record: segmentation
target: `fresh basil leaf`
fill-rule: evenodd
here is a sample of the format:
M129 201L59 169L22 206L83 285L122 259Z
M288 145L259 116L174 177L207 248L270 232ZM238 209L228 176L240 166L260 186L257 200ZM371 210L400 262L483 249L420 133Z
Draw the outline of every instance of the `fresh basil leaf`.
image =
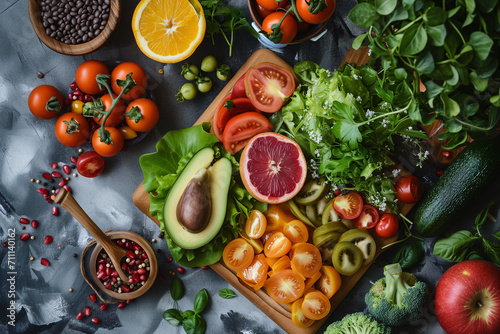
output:
M494 202L490 201L482 210L477 216L475 220L474 227L477 231L479 231L486 220L488 216L489 211Z
M223 288L218 291L218 295L222 298L226 299L230 299L236 297L236 295L232 290L227 288Z
M426 26L425 28L429 39L429 43L434 46L438 46L440 47L444 45L445 39L447 35L446 25L442 24L441 25L433 26Z
M432 73L434 71L435 65L434 59L431 52L427 51L417 59L416 65L416 69L419 73L428 74Z
M179 310L173 308L165 311L164 311L163 315L163 319L170 323L171 325L176 326L177 326L183 323L184 318L182 314Z
M368 27L372 25L379 17L375 7L371 4L367 3L358 3L348 14L348 18L356 25L360 27Z
M424 255L424 245L423 241L418 240L409 242L401 246L395 254L393 259L393 263L400 263L402 270L407 270L411 268L421 261Z
M437 26L443 24L447 21L448 16L446 11L443 8L439 7L430 7L425 13L423 17L425 23L429 26Z
M416 55L424 49L427 43L428 37L425 29L422 24L417 24L419 25L414 25L408 29L404 32L403 37L401 41L400 50L401 55L408 56Z
M186 319L194 315L196 313L192 310L187 310L183 312L182 315L184 319Z
M483 246L485 254L490 261L498 265L500 265L500 243L498 243L491 241L487 240L483 238Z
M206 323L204 319L198 314L193 314L183 321L183 329L185 330L186 334L201 334L205 333L206 329Z
M474 244L475 240L480 239L480 237L474 235L470 232L466 230L461 230L451 235L450 237L438 240L434 246L433 254L446 260L450 262L460 262L464 260L467 256L470 250Z
M182 298L184 294L184 288L182 282L177 276L173 276L172 282L170 287L170 291L172 299L177 301L178 300Z
M484 33L480 31L474 31L470 36L470 40L469 42L472 46L477 56L480 60L485 60L488 56L490 52L493 45L493 41L489 36Z
M206 289L202 289L196 294L194 302L194 312L198 314L202 312L205 308L208 302L208 293Z
M484 260L484 258L481 254L476 251L471 251L466 258L466 260Z
M395 0L375 0L375 7L377 12L381 15L388 15L394 11L399 1Z
M443 104L444 112L444 113L448 118L452 118L460 114L460 107L458 103L454 100L449 97L446 93L442 92L440 95L441 100Z

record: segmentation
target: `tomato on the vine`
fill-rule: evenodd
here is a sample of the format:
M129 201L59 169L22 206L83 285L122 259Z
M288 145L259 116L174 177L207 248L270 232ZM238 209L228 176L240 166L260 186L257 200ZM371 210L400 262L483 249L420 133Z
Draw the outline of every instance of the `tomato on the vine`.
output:
M416 203L421 198L423 190L422 185L418 178L413 175L406 175L397 180L396 185L396 196L400 202L405 203Z
M378 210L373 206L368 204L364 204L366 205L363 205L362 211L358 217L353 220L353 222L354 226L358 228L369 229L373 227L376 225L379 219L379 215Z
M28 105L30 110L35 117L42 119L51 119L56 117L60 111L60 110L63 105L63 99L62 95L58 89L53 86L49 85L41 85L34 88L31 92L28 98Z
M298 30L298 23L296 18L291 15L287 15L281 23L280 28L282 35L281 39L278 43L285 44L290 42L294 39L297 34ZM286 12L277 11L270 14L265 17L262 23L262 30L270 34L272 33L272 26L279 23L282 19Z
M384 238L388 238L393 236L397 233L399 228L399 224L397 216L391 213L386 213L381 216L381 217L375 228L375 231L377 235Z
M233 155L245 147L245 146L250 139L257 134L264 132L272 131L273 127L267 118L261 114L256 112L245 112L231 118L227 123L223 133L223 144L226 151Z
M263 7L257 3L256 6L257 13L261 19L263 19L268 15L273 12L275 11L273 10L269 10Z
M124 145L124 138L122 133L117 128L111 127L105 127L104 129L108 131L110 135L112 143L108 144L104 141L101 141L101 137L98 130L95 131L92 137L92 145L95 151L100 155L106 157L110 157L115 155L119 153L122 149Z
M103 171L104 167L104 159L98 154L94 151L86 151L79 156L76 164L78 173L85 177L92 178L98 176Z
M92 59L84 62L77 68L75 76L75 80L78 87L82 92L93 95L98 94L102 92L96 80L96 76L99 74L103 74L108 75L110 74L108 67L101 61Z
M336 4L336 0L325 0L327 7L322 10L312 14L309 10L309 0L297 0L296 5L297 11L300 17L306 22L312 24L319 24L324 22L328 20L333 14L335 10Z
M125 115L125 119L127 124L132 130L140 132L144 132L152 130L158 122L159 118L159 110L156 104L151 100L147 98L141 98L134 100L127 106Z
M89 135L89 124L86 118L80 114L72 112L68 112L61 115L57 120L55 126L55 133L58 140L64 145L70 147L75 147L83 145L88 139Z
M127 75L132 72L132 79L135 81L136 85L131 88L126 94L123 94L121 98L125 100L133 100L141 97L146 90L147 86L147 77L146 73L143 68L139 65L133 62L123 62L116 66L111 73L111 86L114 93L119 95L123 88L117 84L117 80L125 80Z
M334 209L342 218L351 220L356 218L360 215L363 208L363 201L361 196L357 192L351 191L349 193L335 197L332 203Z
M115 126L121 123L124 117L124 114L126 107L123 101L119 100L109 116L106 121L105 126ZM104 106L104 112L109 111L112 105L113 101L110 94L105 94L100 98ZM94 121L101 126L104 119L104 115L99 119L98 117L94 117ZM115 94L112 98L116 98Z
M275 0L256 0L257 4L263 8L268 10L270 11L274 11L279 8L282 8L286 6L288 2L288 0L277 1Z

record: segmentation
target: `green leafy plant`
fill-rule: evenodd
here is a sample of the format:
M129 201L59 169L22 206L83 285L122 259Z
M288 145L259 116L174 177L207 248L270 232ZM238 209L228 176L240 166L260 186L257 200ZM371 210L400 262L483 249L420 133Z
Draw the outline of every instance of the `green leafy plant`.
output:
M206 329L206 322L201 315L205 308L208 302L209 298L208 293L206 289L202 289L196 294L193 307L193 310L186 310L185 312L181 312L180 310L173 308L164 311L163 315L163 319L171 324L171 325L176 326L182 325L184 330L188 334L201 334L205 333Z
M236 297L236 295L232 290L227 288L223 288L218 291L218 295L222 298L226 299L230 299Z
M398 250L394 256L393 263L399 263L403 271L411 268L417 264L424 256L424 245L423 241L419 240L415 240L410 242L403 244Z
M184 294L184 288L182 282L177 276L173 276L172 282L170 287L170 291L172 299L174 300L178 300L182 298Z
M395 76L406 76L412 83L407 87L410 99L408 109L413 110L412 119L428 125L436 118L443 122L447 131L439 134L437 138L441 140L449 139L446 149L452 149L464 144L469 136L476 138L497 132L500 118L500 87L499 66L500 45L498 41L500 34L500 17L497 4L499 0L466 0L462 1L446 0L436 2L419 0L361 0L349 13L350 20L358 26L368 28L366 33L354 39L353 46L357 50L364 42L369 46L372 58L379 58L384 66L395 67ZM420 81L425 85L425 92L421 92Z
M475 234L467 230L461 230L454 233L446 238L438 240L434 246L433 254L450 262L460 262L469 259L486 259L500 266L500 243L495 242L488 240L481 234L480 230L488 217L489 210L493 203L491 201L477 216L474 224ZM500 230L492 234L493 237L500 240ZM476 250L476 243L477 239L481 241L480 251Z

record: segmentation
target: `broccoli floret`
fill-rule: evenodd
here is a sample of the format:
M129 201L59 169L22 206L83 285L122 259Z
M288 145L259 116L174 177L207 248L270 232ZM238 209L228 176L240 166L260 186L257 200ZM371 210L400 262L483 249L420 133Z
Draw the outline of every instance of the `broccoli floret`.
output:
M409 322L414 322L420 319L424 307L428 298L428 289L426 284L420 281L412 274L403 272L399 263L384 266L384 277L376 281L365 296L365 301L367 305L369 313L377 320L391 326L400 326Z
M324 334L391 334L391 328L383 324L378 322L374 319L368 316L361 312L357 312L352 314L346 315L342 320L334 322L328 326Z

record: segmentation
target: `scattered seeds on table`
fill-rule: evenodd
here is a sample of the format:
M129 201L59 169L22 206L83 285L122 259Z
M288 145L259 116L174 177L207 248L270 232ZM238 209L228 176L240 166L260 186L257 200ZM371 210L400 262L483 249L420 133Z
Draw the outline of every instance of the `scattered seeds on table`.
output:
M45 244L49 244L52 243L53 239L54 238L50 235L46 235L48 236L45 236L44 242Z
M41 264L45 266L49 266L50 264L50 263L46 258L42 258L41 260Z
M95 303L97 300L97 298L95 294L93 293L92 292L89 296L89 299L93 302Z
M28 233L24 233L20 235L20 239L21 241L25 241L29 239L29 237L30 237Z
M83 312L78 312L77 316L76 314L76 319L79 320L83 319L85 316Z
M86 316L90 316L91 312L91 308L87 306L84 308L84 312Z
M99 318L92 318L92 320L91 321L96 324L100 323L101 322Z
M59 215L59 211L58 207L54 206L52 209L52 215L57 216Z
M31 223L32 228L37 228L39 224L40 223L36 220L32 220Z

